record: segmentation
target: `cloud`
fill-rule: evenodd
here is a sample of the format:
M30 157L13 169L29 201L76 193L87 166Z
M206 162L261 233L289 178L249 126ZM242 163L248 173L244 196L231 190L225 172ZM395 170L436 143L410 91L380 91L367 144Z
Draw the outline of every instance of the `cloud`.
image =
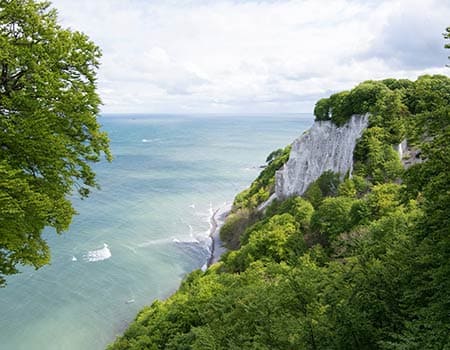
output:
M445 60L446 54L441 33L449 25L450 3L431 1L413 1L406 6L401 6L406 4L398 4L397 9L387 16L386 20L386 24L374 41L370 49L365 53L365 57L376 57L381 59L394 69L408 68L409 69L424 69L432 67L441 67Z
M395 77L415 78L423 73L445 73L447 60L441 33L449 23L444 23L450 16L450 8L435 1L414 1L400 0L384 1L328 0L320 1L200 0L196 1L156 0L152 1L136 0L54 0L53 4L59 11L62 24L87 33L103 50L102 66L99 73L99 90L104 103L103 112L234 112L310 112L316 99L338 90L350 88L362 80Z

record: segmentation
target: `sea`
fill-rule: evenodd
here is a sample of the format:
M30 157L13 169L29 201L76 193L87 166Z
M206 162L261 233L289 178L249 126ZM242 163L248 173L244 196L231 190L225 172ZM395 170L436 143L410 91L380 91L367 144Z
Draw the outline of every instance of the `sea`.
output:
M99 119L103 130L109 134L114 160L110 163L104 161L93 165L101 188L92 192L89 198L81 200L74 194L72 201L77 211L69 230L59 235L50 229L43 232L52 252L52 263L40 269L22 268L20 274L8 277L6 287L0 289L0 350L102 350L125 330L141 308L157 299L164 299L176 290L186 274L205 265L210 255L209 231L212 212L230 204L236 194L249 186L259 173L269 153L290 143L312 124L314 118L309 114L250 115L123 115L102 115Z

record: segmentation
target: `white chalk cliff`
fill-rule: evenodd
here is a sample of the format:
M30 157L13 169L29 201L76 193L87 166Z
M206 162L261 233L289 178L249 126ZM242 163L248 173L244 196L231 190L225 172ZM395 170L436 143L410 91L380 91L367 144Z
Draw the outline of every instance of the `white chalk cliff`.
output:
M348 122L342 126L338 127L330 121L316 121L311 128L294 141L288 161L281 169L276 172L276 177L275 196L280 199L295 195L302 195L311 183L318 179L323 172L330 170L343 176L349 172L351 173L353 165L353 153L357 141L361 136L364 130L368 125L368 114L352 116Z

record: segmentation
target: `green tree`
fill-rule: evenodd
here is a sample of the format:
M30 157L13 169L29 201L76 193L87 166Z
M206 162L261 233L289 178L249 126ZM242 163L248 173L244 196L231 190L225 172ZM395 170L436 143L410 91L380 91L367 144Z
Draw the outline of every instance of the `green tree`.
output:
M357 161L355 165L355 173L366 177L375 183L381 183L397 179L403 173L403 168L398 155L389 142L389 141L392 136L383 127L374 126L364 131L363 135L356 145L354 156Z
M252 210L267 200L274 191L275 185L275 173L288 161L291 149L290 145L283 149L277 150L271 153L267 158L266 162L268 162L267 167L265 167L256 180L252 183L250 187L238 194L235 198L232 211L234 212L240 209L246 208Z
M275 201L266 209L265 214L266 217L270 217L279 214L288 213L292 215L297 223L298 223L300 228L305 231L309 228L311 217L314 211L314 209L310 202L306 200L301 197L291 197L281 202Z
M321 120L319 121L326 120L330 120L330 99L328 98L321 98L316 104L314 110L314 114L316 118L316 120Z
M227 257L226 263L232 271L243 271L253 262L257 260L263 260L267 261L272 260L276 262L285 261L290 257L294 257L303 253L306 249L302 234L299 232L298 225L294 218L291 214L286 213L281 215L277 215L258 223L250 228L246 233L243 239L242 246L238 251L231 252Z
M324 200L320 206L314 213L311 219L311 224L312 230L325 234L330 241L337 237L341 233L348 231L351 227L350 212L352 205L356 200L346 197L329 197Z
M413 138L421 150L421 156L424 161L414 165L406 172L405 181L407 191L413 197L417 195L419 205L424 214L418 221L413 234L415 246L411 253L411 276L405 299L413 316L407 324L407 330L403 333L404 338L403 343L407 343L411 349L419 349L427 347L433 349L447 349L450 342L450 331L448 310L450 306L450 282L448 276L450 272L450 239L449 232L450 218L448 209L450 202L450 178L447 173L450 166L450 78L443 76L424 76L417 79L415 91L415 106L416 116ZM397 349L404 348L402 343Z
M444 32L443 35L446 40L450 40L450 27L448 27L447 26L445 34ZM450 49L450 42L447 42L444 47L447 49ZM450 56L448 56L449 61L450 60ZM447 66L450 66L450 65L447 64Z
M319 207L323 200L327 197L333 197L337 195L340 182L340 176L338 173L334 173L330 170L329 170L322 173L319 178L310 185L305 192L304 196L315 208Z
M103 153L110 160L107 135L101 131L96 118L99 111L100 100L96 92L96 72L101 54L99 49L82 33L65 29L58 25L56 11L50 8L50 3L30 0L0 0L0 220L0 285L4 284L6 275L17 273L16 266L22 264L38 268L50 261L49 247L40 235L45 227L52 227L59 233L67 229L75 212L68 198L75 186L82 198L88 196L90 188L97 186L94 173L89 164L99 161Z

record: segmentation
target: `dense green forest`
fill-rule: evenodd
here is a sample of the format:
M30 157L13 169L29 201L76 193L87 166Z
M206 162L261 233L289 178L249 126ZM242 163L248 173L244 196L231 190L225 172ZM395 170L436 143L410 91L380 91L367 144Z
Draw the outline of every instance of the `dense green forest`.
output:
M250 188L237 196L223 235L232 249L205 272L195 271L186 278L177 292L165 301L157 301L141 311L125 333L108 349L430 349L450 349L450 219L448 207L450 203L450 78L443 76L422 76L417 81L399 80L368 81L347 92L343 92L318 101L315 110L316 120L329 120L342 125L352 113L370 113L370 123L354 150L355 170L353 176L340 181L337 174L326 172L310 187L303 197L293 197L281 202L274 202L262 213L254 209L273 192L273 174L287 159L288 149L275 152L268 160L269 164ZM404 139L408 139L409 151L401 160L393 147Z

